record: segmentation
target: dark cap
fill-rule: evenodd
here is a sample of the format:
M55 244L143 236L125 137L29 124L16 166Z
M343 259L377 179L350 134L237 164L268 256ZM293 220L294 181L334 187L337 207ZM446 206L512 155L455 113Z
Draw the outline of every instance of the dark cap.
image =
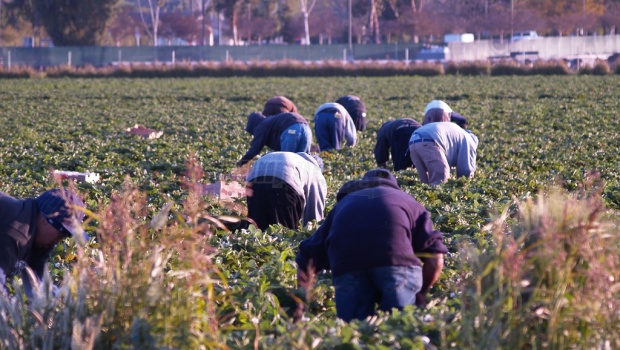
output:
M262 114L266 117L282 113L291 112L296 113L298 112L297 108L293 102L289 99L283 96L275 96L275 97L268 99L264 107Z
M348 112L354 122L358 131L362 131L366 129L366 114L367 110L364 104L359 97L352 95L346 95L338 98L335 102L343 106Z
M393 174L386 169L372 169L365 173L361 180L352 180L345 183L339 190L336 195L337 203L346 196L351 193L364 189L382 186L388 186L393 188L400 189L396 179Z
M392 182L397 183L396 179L393 174L386 169L384 169L378 168L380 169L376 169L370 170L363 175L362 180L370 180L379 178L386 179Z
M266 119L267 118L263 115L255 112L248 115L247 125L246 123L245 131L253 135L256 128L260 123Z
M461 128L466 129L468 125L468 119L465 117L453 111L452 111L450 115L450 121L460 126Z
M84 238L88 241L88 236L82 229L81 224L86 213L78 208L85 208L84 202L73 192L67 189L53 189L45 192L38 196L35 200L38 208L41 213L50 224L65 236L74 236L77 234L84 234Z

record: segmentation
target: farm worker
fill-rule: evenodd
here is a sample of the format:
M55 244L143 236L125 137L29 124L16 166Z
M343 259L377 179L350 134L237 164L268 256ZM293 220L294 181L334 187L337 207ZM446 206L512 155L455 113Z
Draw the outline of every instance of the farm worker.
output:
M473 134L473 132L469 129L468 128L468 119L465 117L461 115L456 112L452 111L450 114L450 121L458 125L464 130L470 134L474 139L476 144L478 144L478 140L477 136Z
M273 224L280 224L288 228L295 229L299 228L299 220L303 218L303 226L313 220L319 221L323 219L327 189L326 181L322 174L323 162L318 156L302 152L298 153L286 152L273 152L267 154L256 161L253 165L246 179L249 194L247 199L248 207L248 217L254 220L260 229L264 230Z
M448 252L442 241L442 233L434 229L429 212L412 197L400 189L395 177L387 169L376 169L368 172L359 180L353 180L344 184L337 194L337 202L325 220L312 236L301 242L296 259L298 267L298 286L307 288L313 275L322 270L331 270L335 293L337 316L346 321L365 318L375 313L375 303L380 310L389 311L393 308L402 309L405 305L415 304L421 306L426 305L426 296L432 286L438 279L443 268L443 254ZM300 308L296 312L296 317L300 316Z
M65 189L54 189L44 192L35 198L17 199L0 191L0 283L5 284L5 278L11 278L21 272L26 293L30 298L33 293L31 284L24 267L30 267L38 280L42 279L47 262L56 244L66 237L78 236L87 242L89 236L81 229L81 223L84 217L84 212L80 209L85 207L83 201L72 191Z
M394 171L403 170L413 165L410 157L408 144L411 136L414 131L422 125L415 120L408 118L402 118L385 122L381 127L377 133L377 139L374 151L375 159L379 167L387 168L387 163L391 155Z
M309 153L312 141L312 132L305 118L296 113L283 113L267 118L263 115L258 113L253 113L249 115L245 130L254 136L249 149L236 166L241 166L247 163L260 153L265 145L275 151L300 152L304 152Z
M468 128L468 119L460 114L452 110L444 101L438 100L432 100L425 108L425 117L424 124L431 122L448 121L452 122L458 125L463 129L472 135L478 144L478 139ZM437 113L429 113L428 116L429 119L427 121L426 116L430 109L434 109L436 108L440 109L448 114L450 120L447 120L443 114Z
M366 120L367 112L365 105L358 96L350 95L339 97L335 102L343 106L349 113L356 127L356 131L362 131L366 129L367 125L367 118Z
M316 137L321 151L339 150L346 139L347 145L352 147L356 144L357 134L356 127L351 117L346 109L341 105L337 103L326 103L319 106L314 115L315 129Z
M268 99L264 107L262 114L267 117L278 114L287 112L298 113L297 108L293 102L287 98L283 96L275 96L275 97Z
M456 167L457 176L472 177L476 169L476 153L478 138L464 130L456 124L450 122L450 115L452 111L443 101L432 101L426 109L423 126L415 130L409 141L409 147L411 159L417 170L421 182L434 185L445 183L450 176L450 167Z

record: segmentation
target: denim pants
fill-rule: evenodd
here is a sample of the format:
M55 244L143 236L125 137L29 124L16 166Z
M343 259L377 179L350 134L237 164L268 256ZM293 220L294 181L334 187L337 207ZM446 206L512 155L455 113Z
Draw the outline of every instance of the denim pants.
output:
M337 316L347 322L353 319L362 319L375 314L376 303L379 310L390 311L394 308L401 309L406 305L415 304L416 295L422 288L422 269L418 266L386 266L363 270L353 271L333 278Z
M312 133L310 127L306 124L300 123L296 123L291 126L284 131L280 136L280 143L281 151L290 152L302 152L309 153L311 148L312 140Z
M342 117L339 118L335 117L334 113L329 111L324 111L319 113L315 117L315 135L321 151L328 151L332 149L340 150L342 144L344 144L345 125Z
M417 142L419 143L414 143L409 146L411 160L417 170L420 181L427 184L438 185L447 182L450 176L450 168L445 154L435 142Z

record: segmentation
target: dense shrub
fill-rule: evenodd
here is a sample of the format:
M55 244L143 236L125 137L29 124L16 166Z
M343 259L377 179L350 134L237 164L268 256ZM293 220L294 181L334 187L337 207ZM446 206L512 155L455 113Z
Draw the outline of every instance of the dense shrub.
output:
M490 74L493 76L521 75L529 75L530 71L528 67L522 65L515 61L511 60L503 60L491 66Z
M445 74L444 70L444 66L440 63L421 63L417 64L409 65L409 70L411 73L411 75L424 76L436 76Z
M580 68L578 72L579 74L588 75L607 75L611 73L611 69L609 65L606 61L597 60L597 61L593 66L589 65L585 65Z
M449 62L445 67L440 63L414 63L410 64L400 61L360 61L353 63L339 60L316 62L308 62L292 60L283 60L275 62L262 61L240 62L231 61L225 62L178 62L174 64L158 62L152 63L135 63L101 67L86 66L82 67L64 66L47 67L44 72L39 72L29 67L17 67L9 71L4 68L0 70L0 78L50 77L55 78L69 77L82 78L117 77L152 78L213 77L236 77L240 76L261 77L279 76L286 77L366 76L370 77L393 76L436 76L445 74L466 76L489 75L497 76L508 75L566 75L572 73L563 61L538 61L534 63L524 64L515 61L505 60L495 64L486 61L470 62ZM612 70L607 63L600 61L593 67L583 67L578 73L602 75L607 74Z
M41 73L36 71L33 67L27 66L20 66L8 68L0 66L0 78L6 78L10 79L19 78L30 78L41 77L42 75Z
M491 70L491 66L490 62L486 61L478 61L474 62L449 62L445 70L446 74L460 75L469 76L486 75L490 75Z
M550 60L548 61L536 61L533 65L530 70L531 74L538 75L567 75L571 74L570 70L564 61L558 60Z

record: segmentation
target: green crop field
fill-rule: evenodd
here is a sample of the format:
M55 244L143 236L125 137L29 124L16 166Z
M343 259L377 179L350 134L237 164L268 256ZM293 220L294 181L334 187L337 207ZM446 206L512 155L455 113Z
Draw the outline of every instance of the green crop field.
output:
M512 299L484 306L484 290L478 299L464 295L471 283L484 286L471 262L500 247L497 231L502 227L502 236L511 236L526 227L520 214L529 200L562 191L564 197L587 201L584 212L599 203L589 197L600 194L600 227L611 227L612 242L607 248L619 247L615 221L620 205L620 76L460 77L456 76L369 78L83 79L4 80L0 86L0 190L17 197L32 197L54 185L49 169L97 172L101 177L100 183L75 185L94 215L87 228L94 239L84 251L68 240L57 247L58 256L50 261L51 280L61 286L61 299L44 296L34 306L44 321L22 304L5 299L0 307L1 315L20 315L20 320L0 326L1 347L64 347L68 344L90 344L96 348L128 347L209 348L423 348L428 341L440 348L546 348L620 346L620 316L602 321L591 316L592 309L565 306L578 301L567 290L585 285L578 277L565 278L571 282L533 304ZM265 232L254 229L232 232L218 228L211 219L222 215L243 216L244 200L222 204L211 198L196 198L187 179L188 161L195 160L204 173L193 169L194 181L206 183L228 176L249 145L251 136L243 131L248 113L261 110L265 100L276 95L288 96L310 122L317 106L346 94L360 95L368 109L368 129L361 133L357 147L323 155L328 186L327 211L334 207L336 190L346 181L358 178L375 165L373 153L376 132L384 121L406 117L422 120L424 107L430 100L441 99L470 120L471 129L479 138L477 169L473 179L453 179L438 188L420 184L414 168L395 173L402 188L427 207L450 249L442 277L432 290L428 309L409 308L391 315L345 324L336 319L329 272L318 276L303 322L293 323L289 313L300 293L295 287L295 256L299 242L312 233L311 229L292 231L273 226ZM123 131L137 123L165 132L160 139L146 140ZM149 222L168 202L173 208L164 227L149 227ZM615 271L603 289L618 301L620 271ZM96 263L116 265L118 271L96 277ZM130 271L122 283L111 277L119 271ZM529 309L513 319L505 315L513 315L522 303ZM496 280L486 296L503 290ZM553 315L572 318L570 326L559 322ZM83 274L111 288L96 287ZM615 260L600 252L593 254L608 262ZM74 338L76 326L82 331L81 343ZM106 223L122 219L131 226ZM174 245L180 241L194 242L193 246ZM149 283L162 287L158 292L149 289ZM508 258L498 252L495 262ZM485 275L497 265L486 265ZM475 308L479 313L475 317L467 313ZM583 255L575 266L584 265Z

